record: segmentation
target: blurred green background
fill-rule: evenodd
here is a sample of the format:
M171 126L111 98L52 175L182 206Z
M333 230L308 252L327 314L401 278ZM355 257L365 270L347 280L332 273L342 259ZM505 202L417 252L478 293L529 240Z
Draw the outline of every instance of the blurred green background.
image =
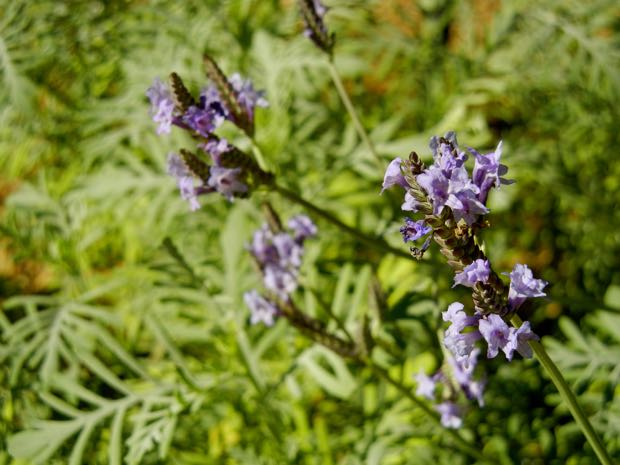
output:
M166 153L193 144L183 133L158 138L144 92L153 79L177 71L194 92L205 84L200 55L207 49L228 75L238 70L266 91L270 107L257 113L257 141L280 181L355 226L404 249L397 230L403 219L398 192L379 194L382 176L358 138L331 82L324 58L301 33L303 28L293 0L165 1L0 1L0 298L4 306L0 319L0 463L150 463L457 464L471 460L441 442L441 431L426 421L422 413L370 374L311 344L281 321L273 328L249 327L241 295L260 281L244 248L261 219L260 200L270 198L285 219L301 210L267 191L230 204L215 195L204 200L202 210L191 214L165 170ZM510 270L515 263L527 263L537 276L550 282L549 295L524 310L575 388L613 455L620 455L620 166L616 153L620 140L620 57L619 44L620 8L615 1L383 0L331 0L326 22L336 34L335 64L385 163L414 149L428 160L428 138L455 129L461 144L490 152L503 139L503 160L516 183L492 194L485 247L497 270ZM384 356L405 383L422 367L430 372L442 362L436 332L441 326L439 312L467 292L451 289L452 275L433 250L425 266L372 251L317 220L322 233L306 252L301 302L309 313L323 317L316 293L353 327L363 314L374 314L378 327L399 349L398 355ZM595 459L535 361L487 361L487 404L483 409L471 408L466 417L465 434L504 464L592 464ZM230 126L223 133L243 148L249 143ZM370 288L381 288L380 298L368 297Z

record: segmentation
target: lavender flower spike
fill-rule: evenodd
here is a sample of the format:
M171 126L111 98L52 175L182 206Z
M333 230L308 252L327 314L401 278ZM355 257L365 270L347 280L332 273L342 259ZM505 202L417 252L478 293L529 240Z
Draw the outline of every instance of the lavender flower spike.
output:
M267 326L272 326L274 323L274 319L278 312L277 307L272 303L260 295L256 290L253 290L244 294L244 300L251 312L250 323L255 324L261 322Z
M175 104L171 94L168 88L159 78L156 77L151 87L146 91L146 95L149 99L151 103L151 114L154 121L158 123L157 134L170 133Z
M399 185L406 189L410 187L401 172L402 159L398 157L391 161L386 170L382 187L381 193L387 189L395 185Z
M503 351L509 339L510 329L500 316L494 314L490 314L485 318L481 319L479 322L479 330L482 335L488 344L487 358L494 358L498 353L501 348Z
M459 284L468 287L473 287L478 282L487 282L490 272L490 265L488 260L478 259L464 268L461 272L456 274L454 280L453 288Z
M520 264L516 264L512 271L509 275L511 279L508 298L508 302L511 309L515 310L520 307L527 298L532 297L542 297L547 295L542 291L548 283L546 281L539 279L535 279L531 270L526 265Z

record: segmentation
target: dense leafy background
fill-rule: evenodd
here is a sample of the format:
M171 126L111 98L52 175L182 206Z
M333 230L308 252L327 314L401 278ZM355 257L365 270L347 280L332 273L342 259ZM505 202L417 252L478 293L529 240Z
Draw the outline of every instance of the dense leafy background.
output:
M330 80L324 59L302 35L294 2L270 0L188 1L50 1L0 0L0 193L2 225L0 244L0 333L0 463L350 464L471 463L442 440L442 433L403 397L369 373L306 341L282 321L270 329L249 326L241 294L259 283L243 245L261 220L260 200L269 197L285 218L300 209L266 191L232 205L217 197L207 198L201 211L191 214L165 171L166 152L192 143L179 133L166 138L156 137L144 93L154 77L178 71L194 90L204 83L199 56L208 49L226 72L242 71L267 92L271 108L258 113L257 140L280 180L349 223L399 245L399 200L396 192L377 196L382 175L359 140ZM494 194L486 247L497 269L507 270L523 261L552 284L549 297L527 309L537 332L542 335L616 458L620 456L620 262L620 168L615 151L619 144L620 53L618 46L620 11L615 1L381 0L332 0L327 24L337 33L336 64L385 162L413 150L426 156L428 137L455 129L462 143L485 150L504 140L504 159L518 183ZM399 350L388 361L407 385L419 367L430 371L441 363L439 311L466 292L452 289L450 272L432 253L423 265L371 251L320 221L322 235L309 245L304 264L305 290L297 298L308 312L326 317L314 291L354 329L366 314ZM472 408L466 417L466 435L504 464L592 464L594 458L557 394L534 361L486 362L489 381L484 409ZM228 127L226 135L247 148L247 141Z

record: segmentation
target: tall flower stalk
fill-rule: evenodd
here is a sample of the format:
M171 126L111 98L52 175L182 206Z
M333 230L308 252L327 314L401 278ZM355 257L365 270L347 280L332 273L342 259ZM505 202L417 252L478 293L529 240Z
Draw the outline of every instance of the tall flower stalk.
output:
M517 314L518 309L528 298L544 296L545 281L534 278L530 269L525 265L517 264L509 274L510 284L506 285L492 268L489 260L480 246L479 231L487 226L484 216L490 212L486 205L490 190L512 182L504 178L508 168L500 163L502 148L501 142L494 152L483 155L472 149L467 149L476 161L470 178L465 165L469 155L459 148L454 132L443 137L432 137L430 147L433 153L433 164L427 168L414 151L407 160L395 159L387 167L382 188L401 186L405 191L403 210L418 214L423 218L417 222L409 219L401 230L405 239L415 242L427 234L439 245L440 251L455 272L454 284L471 288L474 312L471 316L464 311L464 304L454 302L442 316L450 325L444 336L444 343L458 362L469 363L477 352L476 344L481 340L487 343L487 358L494 358L502 351L510 362L515 351L528 358L534 353L556 386L574 418L602 464L611 465L612 461L569 386L531 328L529 322L523 322ZM419 258L430 245L429 239L419 248L413 247Z
M299 0L299 5L303 22L305 26L304 33L316 46L320 50L328 56L327 65L331 76L339 96L347 111L361 140L365 144L372 155L376 163L380 164L382 161L374 145L362 123L358 113L347 92L339 72L335 65L333 51L335 44L335 35L329 33L324 21L324 17L329 9L319 0Z

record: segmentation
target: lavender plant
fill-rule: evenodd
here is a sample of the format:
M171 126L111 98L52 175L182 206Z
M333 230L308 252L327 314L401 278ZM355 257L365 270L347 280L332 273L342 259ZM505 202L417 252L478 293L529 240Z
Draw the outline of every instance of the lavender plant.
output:
M418 83L444 82L443 40L455 31L421 31L420 47L410 40L391 43L380 33L358 45L378 52L377 69L364 83L366 108L358 114L349 96L363 80L343 82L338 72L359 58L353 41L336 43L332 30L351 13L332 1L332 13L318 0L299 2L307 48L316 45L319 59L293 60L295 48L277 52L292 22L278 20L278 34L256 34L247 42L249 29L274 20L266 3L228 2L173 11L165 24L153 24L153 38L172 28L185 42L168 57L164 42L131 48L118 73L141 83L173 62L191 84L199 81L183 65L194 60L191 46L204 40L227 55L221 63L263 66L272 109L265 111L267 95L238 73L227 76L211 57L205 57L206 86L190 90L175 72L167 84L157 79L147 92L156 131L138 131L134 94L111 98L123 79L96 72L107 91L98 112L68 112L79 121L71 152L82 151L89 167L75 170L76 157L50 177L51 189L27 186L11 197L8 209L33 220L2 227L17 238L55 231L46 253L68 271L49 296L19 296L4 301L0 322L1 387L0 463L10 454L39 464L54 461L136 464L167 460L245 463L360 463L385 461L427 463L507 463L525 460L575 460L591 453L580 447L575 426L565 419L563 397L603 463L612 463L563 378L575 383L596 426L613 452L617 419L612 392L617 383L617 321L607 312L592 313L583 321L602 338L586 337L563 317L560 325L570 344L549 341L549 329L527 301L547 294L547 283L518 262L527 263L557 285L556 273L536 257L499 259L498 236L512 218L493 209L491 190L507 183L500 145L488 155L459 147L453 134L431 139L432 162L427 167L417 155L389 164L380 198L377 185L389 158L421 143L404 135L393 120L367 110L373 98L405 101L400 79L389 79L387 94L377 93L376 78L393 69ZM462 138L480 146L499 130L510 147L510 166L519 168L514 146L532 136L503 129L504 105L488 105L482 112L489 121L463 120L459 97L448 102L449 83L439 104L424 91L395 115L418 127L420 113L435 129L476 127ZM555 25L554 36L578 37L565 48L595 52L600 30L581 35L581 27L565 21L563 4L551 13L538 6L515 22ZM457 74L470 88L455 87L465 101L480 89L515 103L517 97L462 71ZM219 17L238 13L251 4L252 18L233 33L244 45L236 50ZM273 91L285 81L300 94L319 96L321 103L283 109L290 99ZM561 392L561 398L544 386L534 364L518 358L538 357ZM338 113L323 82L326 66L349 117ZM401 210L393 214L377 206L394 200L397 186L404 188ZM452 17L425 4L426 25ZM401 242L411 246L409 253L398 246L397 226L391 219L405 214ZM394 3L364 6L384 21ZM329 189L342 174L351 202ZM14 72L10 48L1 52L5 77ZM446 283L434 242L452 270ZM11 138L23 129L3 113ZM302 168L312 165L330 167L318 178ZM562 369L561 375L539 342L539 334ZM359 154L371 154L377 167L361 166ZM579 152L590 155L589 144L565 142ZM12 84L0 99L24 96ZM497 70L497 60L485 57L480 68ZM131 27L119 20L120 38L130 37ZM184 147L164 157L170 139ZM175 183L190 212L171 194ZM89 92L76 100L92 110ZM169 139L155 143L151 133L169 135ZM504 44L513 37L500 30L498 41ZM529 170L521 169L516 176L521 186ZM547 25L535 30L542 36L552 33ZM0 39L10 45L21 32ZM79 185L65 190L79 171ZM38 102L57 101L44 92ZM26 120L39 121L40 108ZM218 32L197 39L206 28ZM0 33L14 21L0 22ZM579 141L577 130L565 136Z
M447 358L458 385L468 397L483 405L482 384L471 378L478 356L477 341L484 340L487 344L487 358L495 358L501 349L509 362L516 351L526 358L532 357L534 349L568 403L571 411L602 463L612 462L567 385L542 348L528 321L522 322L516 313L527 298L544 296L545 280L535 279L527 265L517 264L509 274L510 284L506 286L492 267L480 245L479 232L489 225L483 217L490 212L486 205L490 189L514 182L504 178L508 168L500 163L502 142L493 153L483 155L471 148L467 150L476 159L471 176L464 165L469 156L459 148L454 131L442 137L432 137L430 144L434 163L427 168L414 151L405 162L399 156L390 163L385 173L381 192L396 185L406 189L401 210L424 215L421 220L406 219L401 231L404 242L415 242L430 234L420 247L411 247L411 255L420 260L433 240L439 245L441 253L455 272L454 284L471 288L475 314L465 314L463 304L455 302L442 314L443 320L450 323L442 341L450 353ZM274 186L272 175L262 170L257 163L238 149L216 136L214 132L224 119L229 119L251 139L254 134L253 114L255 106L267 106L266 99L237 74L228 79L212 59L205 55L206 71L213 84L201 91L199 100L194 100L177 74L170 75L175 98L157 79L147 93L152 105L153 120L158 124L158 133L167 133L173 123L205 141L197 146L210 155L213 165L209 165L188 151L169 155L169 173L176 178L183 198L189 201L191 210L199 209L197 195L217 191L230 200L248 192L248 185L239 178L243 171L245 180L253 173L257 187L261 183ZM295 230L296 239L284 231L277 216L269 206L272 226L266 224L255 233L250 250L260 269L269 293L267 299L254 291L245 294L245 302L252 312L251 321L272 325L277 315L284 315L297 327L311 334L314 339L341 354L364 361L373 341L365 340L361 349L346 331L347 342L327 332L324 325L306 315L295 306L290 296L298 286L297 277L303 251L302 245L309 232L315 233L316 228L308 217L296 217L289 226ZM320 50L328 54L338 90L362 137L376 156L374 149L332 64L334 41L323 21L326 9L319 0L302 1L300 5L306 34ZM449 399L435 406L444 428L459 428L462 423L459 407ZM440 371L431 379L419 373L417 394L433 400L436 381L443 379ZM316 212L322 212L319 208L287 191L280 189L285 195ZM243 167L231 165L230 152L236 154L235 161L244 160ZM331 217L332 222L348 233L352 230ZM195 186L193 177L201 179L203 185ZM506 320L514 322L512 328L507 325Z

